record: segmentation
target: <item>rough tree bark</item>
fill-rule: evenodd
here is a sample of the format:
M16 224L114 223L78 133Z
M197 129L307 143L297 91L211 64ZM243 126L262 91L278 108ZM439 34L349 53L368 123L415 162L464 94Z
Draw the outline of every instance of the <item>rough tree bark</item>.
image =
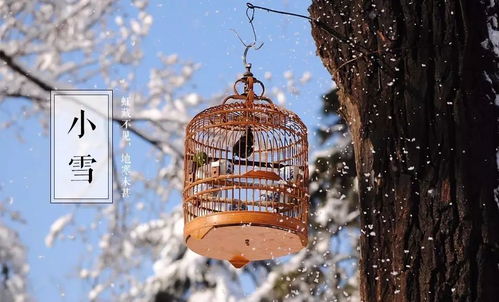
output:
M372 0L313 0L310 11L313 22L312 33L317 45L318 54L340 89L341 113L348 122L353 138L360 192L361 228L360 292L362 301L499 301L499 213L497 199L498 173L496 159L498 143L498 107L493 103L499 90L498 62L489 39L488 26L498 28L491 16L497 18L499 5L493 1L467 0ZM350 45L340 42L331 35L331 29L349 39Z

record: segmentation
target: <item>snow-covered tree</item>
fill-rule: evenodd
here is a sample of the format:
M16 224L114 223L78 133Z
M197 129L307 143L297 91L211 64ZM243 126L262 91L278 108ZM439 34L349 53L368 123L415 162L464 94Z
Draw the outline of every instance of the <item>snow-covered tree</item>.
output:
M26 251L25 247L21 241L17 232L13 229L11 225L7 225L7 221L14 223L25 223L20 213L11 209L12 197L0 200L0 301L5 302L25 302L29 300L27 281L27 274L29 270L29 266L26 261Z

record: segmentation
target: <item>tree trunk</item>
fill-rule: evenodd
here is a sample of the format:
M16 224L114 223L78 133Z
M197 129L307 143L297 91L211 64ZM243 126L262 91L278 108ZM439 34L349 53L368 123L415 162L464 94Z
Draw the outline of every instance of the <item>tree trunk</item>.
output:
M498 108L494 103L499 86L498 60L489 37L489 28L497 28L497 14L499 7L494 1L464 0L333 0L313 0L310 11L313 22L312 33L317 45L318 54L338 85L341 103L340 112L349 124L354 143L361 212L361 231L360 290L362 301L499 301L499 214L497 198L498 174L496 158L498 143ZM345 43L331 35L333 30L351 42Z

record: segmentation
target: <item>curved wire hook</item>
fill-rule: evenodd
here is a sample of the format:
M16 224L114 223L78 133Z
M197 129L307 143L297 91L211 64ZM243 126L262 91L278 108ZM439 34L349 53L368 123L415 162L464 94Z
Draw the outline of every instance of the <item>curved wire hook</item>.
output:
M247 60L247 54L250 48L252 48L256 50L258 50L264 45L263 41L260 45L257 46L255 41L248 44L244 42L237 31L233 29L229 29L234 32L239 40L243 45L245 48L242 58L243 59L243 63L245 67L248 65Z
M250 48L254 48L255 50L259 50L263 45L264 43L262 42L258 47L254 42L250 44L245 46L245 50L242 57L244 66L247 67L249 67L247 66L252 64L248 63L247 62L247 54Z
M243 45L245 48L242 58L243 59L243 63L246 69L250 64L247 61L247 55L250 48L257 50L261 49L262 46L263 48L264 42L263 42L259 45L257 45L257 37L254 25L253 23L255 11L255 7L250 3L247 3L246 15L250 24L252 30L254 41L250 43L245 43L236 30L232 29L229 29L234 32L239 40Z

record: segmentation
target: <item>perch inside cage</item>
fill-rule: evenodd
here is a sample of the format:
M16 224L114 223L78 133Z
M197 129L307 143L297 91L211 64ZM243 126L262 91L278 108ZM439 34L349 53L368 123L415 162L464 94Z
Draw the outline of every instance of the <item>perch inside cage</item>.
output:
M184 235L187 246L196 253L212 258L228 260L236 267L241 267L250 261L269 259L297 252L307 244L308 184L308 153L307 130L300 118L294 113L274 105L271 100L264 96L264 85L252 76L249 64L245 75L234 84L234 94L226 98L221 105L209 108L196 115L187 126L185 145L185 184L183 193L185 226ZM259 86L261 93L255 95L254 86Z

